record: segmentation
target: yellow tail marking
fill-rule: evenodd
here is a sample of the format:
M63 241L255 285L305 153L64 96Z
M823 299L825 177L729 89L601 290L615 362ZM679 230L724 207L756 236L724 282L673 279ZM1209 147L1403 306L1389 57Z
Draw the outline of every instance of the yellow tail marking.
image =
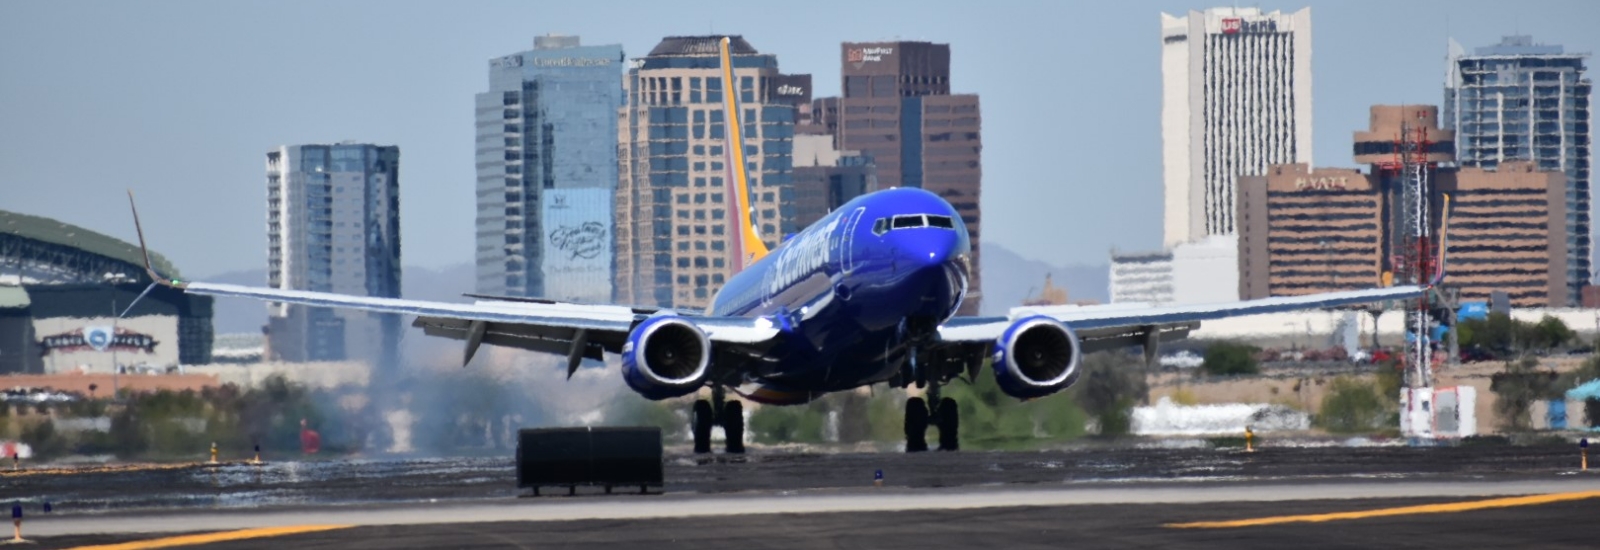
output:
M722 72L725 118L730 177L734 180L738 214L734 237L740 240L738 248L744 256L736 261L733 268L737 271L766 256L770 251L762 240L751 219L753 214L747 175L747 161L743 150L742 119L730 56L730 38L724 37L720 42L720 61Z

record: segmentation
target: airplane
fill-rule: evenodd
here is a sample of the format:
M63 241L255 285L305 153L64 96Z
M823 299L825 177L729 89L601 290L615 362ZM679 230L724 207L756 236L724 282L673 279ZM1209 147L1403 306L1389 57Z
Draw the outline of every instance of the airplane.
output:
M710 399L696 399L691 412L694 452L710 453L713 428L724 429L726 452L743 453L743 406L726 392L763 404L786 405L805 403L827 394L883 383L895 388L918 387L926 397L907 397L904 420L906 452L926 451L929 423L938 428L940 450L959 448L959 409L953 398L941 397L940 387L964 376L970 381L987 362L1003 392L1020 399L1042 398L1074 385L1083 353L1142 345L1148 361L1161 343L1183 338L1202 321L1231 316L1328 307L1421 297L1427 286L1400 286L1219 304L1147 307L1105 306L1015 307L1006 316L966 317L956 315L969 289L971 242L961 215L941 197L918 188L891 188L856 197L769 251L752 223L738 101L726 37L719 48L727 123L725 191L728 195L729 257L736 271L702 314L665 308L568 303L538 298L480 296L474 304L406 300L166 279L145 263L153 282L195 294L415 316L414 324L429 335L464 340L464 366L483 343L566 356L569 379L584 359L603 360L607 354L620 356L623 382L641 396L654 400L678 398L710 389ZM142 250L145 243L136 208L133 215Z

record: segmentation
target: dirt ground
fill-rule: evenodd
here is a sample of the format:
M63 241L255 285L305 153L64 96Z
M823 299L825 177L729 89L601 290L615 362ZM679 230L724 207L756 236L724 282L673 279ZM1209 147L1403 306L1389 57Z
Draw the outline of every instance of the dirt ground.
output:
M1207 377L1194 368L1188 371L1166 371L1153 374L1148 379L1152 404L1165 396L1180 404L1262 403L1284 405L1301 411L1316 414L1335 379L1343 375L1365 382L1374 382L1376 365L1321 364L1313 366L1279 366L1265 367L1261 376L1239 378ZM1476 413L1480 433L1496 433L1504 423L1495 412L1496 395L1490 391L1491 376L1504 370L1504 361L1486 361L1446 366L1435 371L1435 388L1466 386L1475 388L1477 396ZM1585 357L1560 356L1539 358L1541 367L1559 372L1569 372L1581 365Z

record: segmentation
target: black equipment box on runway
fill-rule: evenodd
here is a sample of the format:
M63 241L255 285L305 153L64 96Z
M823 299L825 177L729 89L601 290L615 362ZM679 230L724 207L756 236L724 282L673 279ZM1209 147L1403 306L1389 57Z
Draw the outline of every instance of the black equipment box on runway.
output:
M536 496L540 486L566 486L574 492L577 485L605 486L609 493L612 486L640 486L642 493L647 486L663 486L663 448L660 429L655 427L596 427L592 428L545 428L520 430L517 451L517 484L519 488L533 488Z

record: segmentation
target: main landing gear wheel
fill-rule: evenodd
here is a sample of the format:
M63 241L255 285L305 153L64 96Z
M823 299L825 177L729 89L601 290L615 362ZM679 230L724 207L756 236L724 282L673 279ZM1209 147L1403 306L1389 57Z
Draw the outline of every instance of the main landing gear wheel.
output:
M711 453L711 435L715 420L710 402L706 400L696 400L691 411L691 423L694 452L698 454Z
M906 440L906 453L927 451L926 432L929 421L929 412L924 400L920 397L907 398L904 425Z
M954 399L946 397L939 401L935 414L939 433L939 451L955 451L959 449L959 411Z
M742 454L746 451L743 440L744 424L741 401L730 401L725 404L721 421L725 434L726 452L730 454Z

